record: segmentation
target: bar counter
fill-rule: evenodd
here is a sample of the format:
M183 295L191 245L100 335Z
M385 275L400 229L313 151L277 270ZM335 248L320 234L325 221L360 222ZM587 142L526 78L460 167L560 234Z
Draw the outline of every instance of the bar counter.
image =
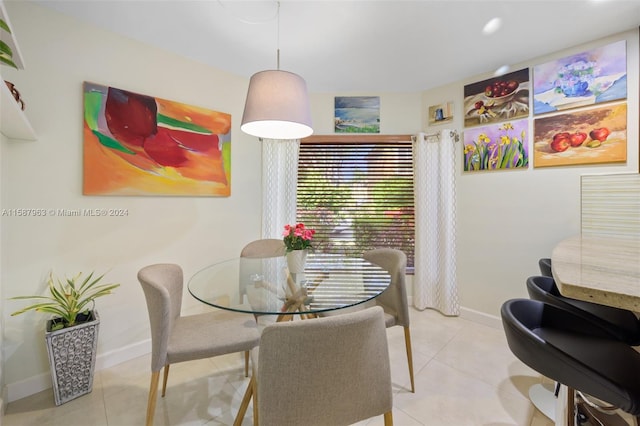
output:
M562 241L552 250L552 272L559 289L564 296L629 310L640 313L640 239L611 238L607 237L589 237L573 236Z

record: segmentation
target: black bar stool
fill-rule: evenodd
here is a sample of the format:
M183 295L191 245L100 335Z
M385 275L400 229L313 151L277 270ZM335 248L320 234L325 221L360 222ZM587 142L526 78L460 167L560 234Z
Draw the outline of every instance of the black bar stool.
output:
M561 295L553 278L545 276L531 276L526 281L527 290L530 298L536 300L551 304L580 316L591 322L596 327L605 331L614 338L633 346L640 345L640 322L637 317L632 311L574 299Z
M553 277L552 272L552 262L550 258L540 258L538 262L539 268L542 276Z
M640 413L640 354L627 344L611 338L607 332L583 317L553 305L530 299L512 299L503 304L501 310L502 321L509 347L513 354L524 363L541 374L568 387L567 397L568 411L566 425L574 426L575 412L574 400L576 389L604 402L617 407L639 419Z

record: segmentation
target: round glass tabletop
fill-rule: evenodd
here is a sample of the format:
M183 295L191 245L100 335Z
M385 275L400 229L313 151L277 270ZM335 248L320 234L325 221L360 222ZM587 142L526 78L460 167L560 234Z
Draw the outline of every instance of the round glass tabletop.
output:
M330 254L308 254L304 272L300 273L289 273L285 257L259 258L237 258L212 264L197 272L188 282L188 289L191 295L202 302L217 308L260 315L270 314L278 315L314 314L361 304L376 297L390 285L390 275L386 270L361 258L354 258Z

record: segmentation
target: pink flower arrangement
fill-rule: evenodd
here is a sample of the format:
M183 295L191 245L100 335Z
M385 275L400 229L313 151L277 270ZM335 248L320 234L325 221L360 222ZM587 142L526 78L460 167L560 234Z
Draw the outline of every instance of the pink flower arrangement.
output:
M285 244L287 252L290 252L296 250L303 250L312 248L311 241L316 230L306 228L303 223L299 223L294 226L289 225L285 225L283 235L283 240Z

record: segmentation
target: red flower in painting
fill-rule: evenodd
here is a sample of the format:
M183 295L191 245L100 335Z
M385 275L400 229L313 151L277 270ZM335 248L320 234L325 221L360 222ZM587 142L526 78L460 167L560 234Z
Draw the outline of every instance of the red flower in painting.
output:
M225 173L213 173L214 168L208 168L209 172L207 176L200 172L196 173L189 168L194 161L220 161L219 138L217 134L208 134L162 126L158 126L158 108L155 98L110 87L106 98L104 115L108 130L116 141L122 145L120 150L128 154L125 158L135 165L145 170L152 170L154 164L159 166L176 168L179 173L186 177L209 180L227 183Z
M229 195L231 116L227 114L199 107L85 82L84 95L84 191L88 194L173 194Z

